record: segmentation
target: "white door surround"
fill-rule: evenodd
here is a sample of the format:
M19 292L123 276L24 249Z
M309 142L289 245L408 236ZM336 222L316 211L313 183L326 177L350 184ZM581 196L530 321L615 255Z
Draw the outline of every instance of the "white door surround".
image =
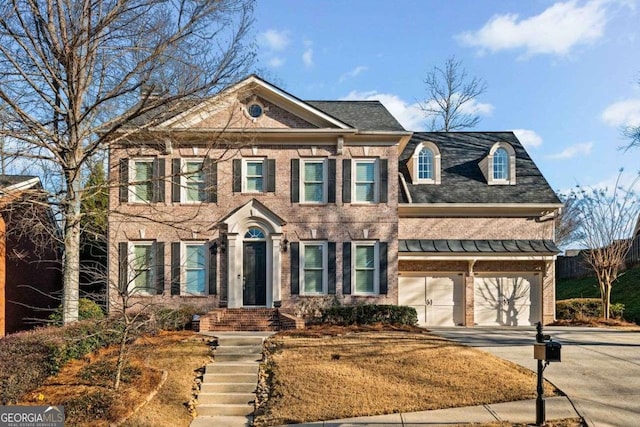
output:
M255 199L253 199L222 220L222 223L227 225L227 268L228 298L227 307L232 308L243 308L243 243L245 239L245 235L250 228L256 227L264 232L266 245L266 307L273 308L275 303L281 301L281 253L282 227L285 223L281 218Z

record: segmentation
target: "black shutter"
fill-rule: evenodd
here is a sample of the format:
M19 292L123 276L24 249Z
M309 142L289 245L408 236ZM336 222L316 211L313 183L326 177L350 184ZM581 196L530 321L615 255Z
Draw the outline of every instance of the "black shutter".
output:
M118 280L118 284L119 292L122 294L126 293L128 288L128 242L120 242L118 245L119 274Z
M267 192L275 192L276 186L276 159L267 159L266 163L267 165Z
M351 294L351 242L344 242L343 245L343 289L342 293L345 295Z
M328 278L328 294L336 294L336 242L328 242L328 272L327 270Z
M154 276L156 291L158 295L163 294L164 290L164 242L155 242L153 246L155 249L154 254L155 272L155 276Z
M379 198L380 203L388 203L388 159L380 159L379 162L380 177Z
M328 168L327 174L328 184L328 188L327 203L336 203L336 159L328 159Z
M343 203L351 203L351 159L343 159L343 169L342 184L343 182L342 189L342 199Z
M181 275L180 260L181 256L180 252L181 246L181 242L173 242L171 245L171 295L180 295L181 279L180 281Z
M238 193L242 191L242 159L234 159L232 164L233 168L232 172L233 178L232 191Z
M172 159L172 202L180 202L181 196L181 159Z
M203 162L203 169L205 184L205 201L212 203L217 203L217 163L213 159L206 157Z
M122 158L124 159L120 159L119 168L120 181L119 196L119 201L125 204L128 200L128 195L129 167L127 158Z
M217 253L213 251L212 246L209 246L209 268L208 273L209 291L209 295L217 295Z
M152 198L152 202L164 202L165 196L165 183L164 179L165 175L165 159L154 159L152 168L153 170L153 179L152 186L153 190Z
M388 244L385 242L379 242L379 262L380 260L379 268L380 272L379 287L379 294L388 294L388 274L387 270L388 262Z
M300 293L299 290L299 242L295 242L290 244L291 276L291 295L296 295Z
M291 184L290 182L291 187L290 191L291 195L291 203L298 203L300 199L299 196L299 189L300 161L299 159L291 159Z

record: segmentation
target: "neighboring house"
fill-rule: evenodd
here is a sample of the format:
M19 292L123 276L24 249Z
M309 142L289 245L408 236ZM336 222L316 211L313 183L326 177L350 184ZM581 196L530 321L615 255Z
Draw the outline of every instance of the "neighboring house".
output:
M408 133L378 101L303 101L253 75L212 98L184 106L167 106L160 118L139 120L140 132L125 131L129 136L110 145L110 180L121 184L110 193L109 236L110 304L118 304L118 289L132 291L137 302L168 305L193 304L205 309L262 307L291 312L312 300L336 300L342 304L378 303L416 306L422 324L472 325L477 324L529 324L554 320L554 233L552 217L562 206L513 133Z
M31 176L9 175L0 175L0 336L31 328L47 318L60 303L61 291L60 267L56 241L48 237L58 229L42 190L39 178Z

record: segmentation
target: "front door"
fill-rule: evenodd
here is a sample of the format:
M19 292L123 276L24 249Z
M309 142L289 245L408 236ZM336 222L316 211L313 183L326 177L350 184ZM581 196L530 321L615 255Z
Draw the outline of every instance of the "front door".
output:
M243 253L243 306L266 306L266 242L262 241L256 242L244 242Z

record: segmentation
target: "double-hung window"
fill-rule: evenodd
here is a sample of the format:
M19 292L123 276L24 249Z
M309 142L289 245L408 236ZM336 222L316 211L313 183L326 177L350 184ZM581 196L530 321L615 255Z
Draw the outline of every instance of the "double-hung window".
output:
M183 267L183 274L184 290L186 294L197 295L206 295L206 259L207 249L204 243L185 243L183 253L184 259L182 263Z
M301 244L300 259L301 279L301 293L306 295L323 294L327 294L328 269L327 242L307 242Z
M303 170L301 182L301 202L308 203L326 203L327 187L327 181L326 177L327 173L326 168L326 160L322 159L314 159L312 160L302 160L302 168Z
M150 202L152 201L153 189L153 159L135 159L130 162L130 169L129 173L130 179L130 201L139 203Z
M418 156L418 180L434 180L433 167L433 152L428 148L423 148L420 152Z
M354 185L353 198L354 203L377 203L378 199L377 164L375 159L368 159L364 160L354 160L354 167L355 170L353 184Z
M264 192L265 174L265 159L246 159L243 164L244 168L243 192L251 193L254 192Z
M181 178L182 197L182 201L186 203L199 203L205 201L205 179L202 160L184 160L183 171Z
M353 257L353 274L355 287L353 293L360 294L377 294L379 287L379 257L377 245L373 243L358 243L354 244Z
M128 289L130 293L143 293L145 294L154 293L153 278L153 242L137 242L130 244L129 251L129 272Z

